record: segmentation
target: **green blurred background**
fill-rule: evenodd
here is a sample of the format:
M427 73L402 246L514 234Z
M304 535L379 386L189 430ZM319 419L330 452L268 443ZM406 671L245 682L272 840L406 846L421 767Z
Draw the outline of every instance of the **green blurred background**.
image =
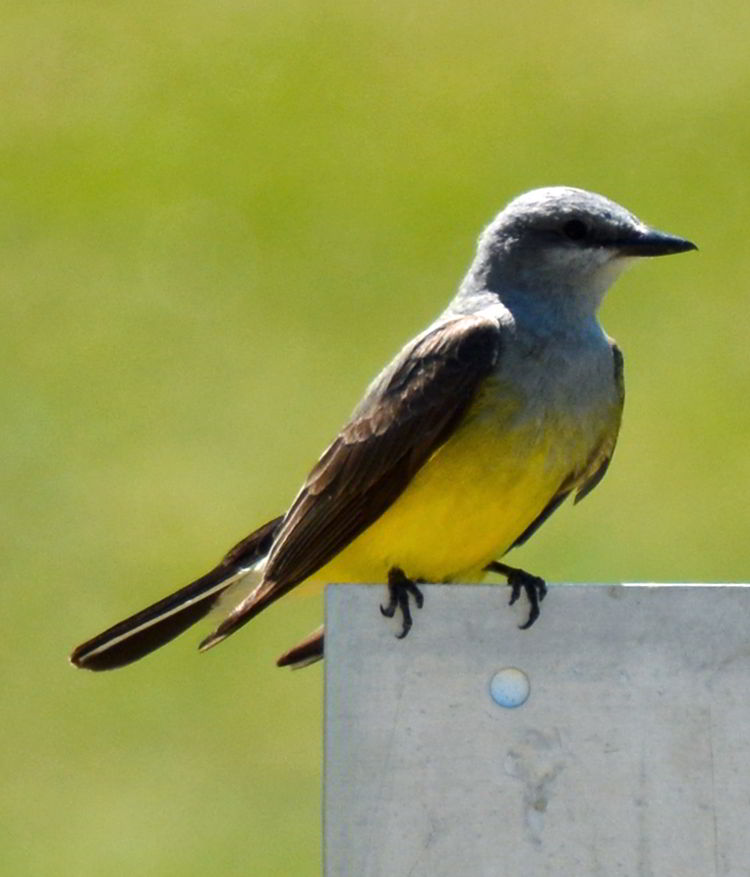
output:
M2 255L2 658L3 720L0 872L15 875L319 875L322 666L296 674L275 669L275 655L319 623L320 597L289 599L206 657L195 652L198 630L142 663L110 675L72 671L65 658L73 644L202 572L250 528L285 508L305 473L382 364L445 305L463 274L479 230L510 197L533 186L566 183L602 191L661 228L696 239L702 252L642 265L623 279L603 307L603 322L625 351L628 401L616 460L603 484L580 508L561 511L514 559L554 581L732 581L750 578L749 437L748 166L750 162L750 6L746 3L545 3L255 0L5 3L0 44L0 227Z

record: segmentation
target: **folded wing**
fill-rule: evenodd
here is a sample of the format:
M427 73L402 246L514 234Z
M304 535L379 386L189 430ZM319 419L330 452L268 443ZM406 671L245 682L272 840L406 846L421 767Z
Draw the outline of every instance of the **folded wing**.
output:
M452 433L474 398L485 377L493 370L501 353L501 327L495 319L476 315L456 317L429 329L408 346L374 384L348 424L320 458L288 512L275 539L261 585L232 612L212 635L200 645L204 649L215 645L301 581L322 567L378 518L399 497L421 466Z

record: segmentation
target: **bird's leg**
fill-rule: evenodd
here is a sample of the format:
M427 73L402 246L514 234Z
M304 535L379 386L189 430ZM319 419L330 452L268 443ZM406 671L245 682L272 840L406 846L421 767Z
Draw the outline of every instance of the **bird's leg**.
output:
M529 629L540 615L540 604L547 592L547 586L543 579L517 568L512 567L497 561L493 561L485 567L485 571L497 572L506 577L508 584L511 588L511 597L508 605L513 605L520 596L521 590L525 592L530 605L529 617L525 623L520 625L520 629Z
M413 596L416 608L422 608L424 600L422 593L415 582L407 577L401 568L393 566L388 573L388 583L389 601L386 607L380 605L380 610L383 615L389 618L393 617L397 608L402 612L402 632L396 637L402 639L407 635L412 626L412 619L409 602L409 596Z

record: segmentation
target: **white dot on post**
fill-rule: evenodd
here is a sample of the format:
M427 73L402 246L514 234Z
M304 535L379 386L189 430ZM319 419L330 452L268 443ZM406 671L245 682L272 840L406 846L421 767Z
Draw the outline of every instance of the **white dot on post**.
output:
M499 705L506 708L514 708L523 705L529 697L530 685L528 677L522 670L512 667L507 667L496 672L490 682L490 694L494 701Z

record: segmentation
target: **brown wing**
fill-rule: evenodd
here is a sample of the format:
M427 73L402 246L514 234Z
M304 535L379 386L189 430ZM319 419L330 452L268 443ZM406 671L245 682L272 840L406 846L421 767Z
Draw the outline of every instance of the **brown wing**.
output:
M488 374L497 360L500 333L497 322L477 317L465 317L443 325L418 341L402 358L382 389L377 389L321 457L286 516L271 553L264 577L279 584L296 584L324 565L384 512L401 493L422 464L451 433L472 400L481 379Z
M432 328L407 347L375 383L353 417L321 457L285 517L266 566L263 586L234 610L201 648L212 646L280 596L326 564L381 515L405 489L415 473L452 432L473 399L483 378L491 372L499 356L501 333L498 321L478 316L461 316Z

